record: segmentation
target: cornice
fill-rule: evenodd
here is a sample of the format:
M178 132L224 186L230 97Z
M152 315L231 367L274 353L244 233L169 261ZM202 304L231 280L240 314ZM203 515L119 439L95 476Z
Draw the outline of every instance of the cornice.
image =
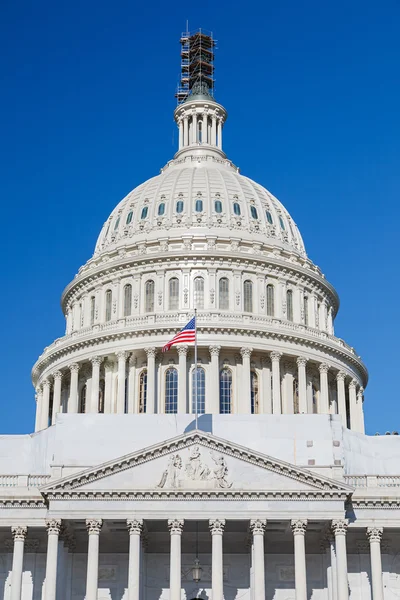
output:
M0 508L6 509L19 508L39 508L37 509L47 508L47 504L45 502L43 498L25 498L27 497L21 498L14 497L12 498L0 498Z

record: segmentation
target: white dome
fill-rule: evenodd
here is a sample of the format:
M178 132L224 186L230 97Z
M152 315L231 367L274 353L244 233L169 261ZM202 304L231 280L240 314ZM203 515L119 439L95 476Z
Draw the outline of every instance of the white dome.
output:
M176 235L182 236L182 228L194 236L214 232L216 237L239 237L255 242L281 247L305 256L305 248L298 228L285 208L273 195L260 185L239 173L230 161L205 154L199 154L172 161L156 176L137 187L117 205L104 225L96 245L95 254L128 245L133 242L154 240L167 231L169 237Z

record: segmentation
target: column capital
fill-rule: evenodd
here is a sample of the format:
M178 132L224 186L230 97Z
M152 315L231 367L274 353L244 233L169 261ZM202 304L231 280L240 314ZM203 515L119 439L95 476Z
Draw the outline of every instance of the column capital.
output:
M98 356L94 356L89 359L92 363L93 367L96 366L100 366L103 360L103 357Z
M305 535L306 530L307 526L307 519L292 519L291 521L291 525L292 531L294 535Z
M71 372L71 374L74 373L78 373L80 368L80 365L77 363L71 363L73 364L69 365L69 368Z
M86 519L86 524L87 530L89 535L94 534L99 535L103 523L102 519Z
M28 530L27 526L12 526L11 529L12 536L14 540L23 541L25 541L27 534Z
M373 542L378 542L380 543L382 538L383 532L383 527L368 527L366 533L367 536L370 543Z
M140 535L143 531L143 519L133 519L131 520L127 520L127 527L130 535L131 534L138 534Z
M245 357L250 359L251 353L253 352L253 348L249 347L243 347L240 349L240 353L243 359Z
M333 520L331 526L332 529L335 535L345 535L347 530L348 525L348 521L347 519L344 519L340 520Z
M43 388L48 387L48 389L51 385L50 381L47 378L43 380L42 383Z
M186 357L188 353L189 347L186 345L180 345L182 346L177 346L177 352L179 356L183 356Z
M63 375L61 371L59 370L58 370L53 373L53 377L54 381L59 380L61 380Z
M45 522L48 534L54 534L59 535L61 530L62 524L62 520L60 519L46 519L46 521Z
M320 366L318 367L321 374L324 373L328 373L330 366L326 363L322 363L318 365Z
M271 361L274 362L279 362L282 356L282 353L277 351L274 351L270 353Z
M362 387L360 387L357 393L357 397L361 399L362 401L364 390L364 388Z
M148 358L153 357L151 358L155 358L157 354L157 349L154 347L149 347L144 349L146 353Z
M305 367L308 361L308 359L304 357L297 357L296 362L299 368L300 367Z
M118 359L118 361L126 360L127 354L127 352L123 350L119 351L118 351L115 353Z
M168 522L168 527L170 531L170 534L177 534L181 535L183 530L184 523L184 519L169 519Z
M223 535L225 524L225 520L223 519L210 519L209 522L209 527L212 535L219 534Z
M253 519L251 520L250 521L250 529L253 535L260 534L264 535L265 530L267 522L265 519Z
M336 380L339 381L345 381L346 377L346 373L343 371L339 371L336 375Z
M352 379L349 384L349 388L351 388L355 390L357 385L357 381L354 379Z
M209 350L211 357L218 357L220 353L221 347L220 345L211 345L210 347L209 345Z

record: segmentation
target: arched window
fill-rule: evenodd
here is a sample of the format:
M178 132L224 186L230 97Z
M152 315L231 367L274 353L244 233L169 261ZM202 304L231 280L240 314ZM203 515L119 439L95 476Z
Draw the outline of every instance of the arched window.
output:
M147 370L145 369L141 371L139 378L139 413L144 413L146 412L147 390Z
M203 277L196 277L194 280L194 307L198 309L204 309L204 281Z
M259 394L258 377L256 372L252 370L250 373L250 385L251 407L251 414L259 414Z
M112 312L112 292L111 290L107 290L105 294L105 320L106 322L111 320Z
M79 413L85 413L86 409L86 396L87 388L86 383L82 388L80 393L79 404Z
M234 210L234 214L240 217L241 211L239 203L235 202L233 205Z
M169 310L178 310L179 308L179 279L174 277L169 280Z
M216 200L214 205L215 207L215 212L218 213L222 213L222 202L220 200Z
M150 280L146 282L145 287L145 312L154 312L154 291L155 285L153 280Z
M283 231L285 231L285 225L282 217L280 216L279 215L279 220L280 226Z
M178 374L177 369L171 367L166 371L165 384L165 413L177 413L178 401Z
M120 216L117 217L119 218L117 218L114 226L114 230L115 232L118 228L120 221Z
M253 205L251 205L250 208L251 215L253 219L258 219L258 213L256 207Z
M231 412L232 384L232 373L230 369L224 366L220 373L220 414L230 414Z
M127 225L131 223L133 217L133 213L134 212L130 211L127 216L126 223Z
M147 218L148 212L148 207L146 206L142 208L141 214L141 218L142 220Z
M158 214L159 216L163 216L165 211L165 203L160 203L158 207Z
M252 312L253 310L253 286L251 281L250 280L246 280L243 285L244 307L244 311L247 312Z
M197 367L197 414L205 414L205 370L201 367ZM193 369L192 374L192 413L195 414L196 412L196 397L195 393L196 385L196 369Z
M201 199L197 199L195 203L195 211L198 212L202 212L203 210L203 201Z
M178 214L183 212L184 205L183 201L179 200L176 204L176 211Z
M287 318L289 321L293 321L293 294L292 290L287 290L286 296L287 310Z
M220 310L229 310L229 279L224 277L219 280L219 306Z
M307 326L309 321L308 314L308 297L306 294L303 299L304 320L304 324Z
M90 299L90 322L91 326L93 326L95 318L95 305L96 301L95 300L95 296L92 296Z
M270 316L274 316L275 311L274 306L275 302L274 293L274 287L272 284L268 284L267 287L266 291L267 299L267 315Z
M293 408L294 414L299 414L299 389L298 382L297 378L293 378Z
M132 285L127 283L124 287L124 316L126 317L131 315L132 307Z
M105 380L102 378L99 383L99 389L98 408L98 412L102 414L103 412L104 414L105 400Z
M318 407L319 393L315 385L313 385L312 388L312 410L313 414L318 414Z
M273 224L273 220L272 215L270 211L266 210L266 216L268 223L272 225Z

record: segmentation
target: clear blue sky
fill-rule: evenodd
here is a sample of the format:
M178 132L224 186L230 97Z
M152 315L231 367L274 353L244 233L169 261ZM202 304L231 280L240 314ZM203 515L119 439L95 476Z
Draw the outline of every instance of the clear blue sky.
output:
M99 230L116 203L131 189L157 172L176 151L177 136L172 117L175 87L179 73L179 37L188 18L190 28L212 29L218 41L216 97L230 112L224 138L226 152L244 173L264 185L282 201L299 225L310 257L318 264L340 294L341 304L335 332L356 348L371 372L365 400L367 433L399 429L399 307L400 77L399 3L395 1L253 1L184 3L119 1L2 0L0 8L0 155L1 164L0 193L2 213L1 258L1 433L32 432L34 420L34 395L30 380L30 368L45 346L64 333L64 321L59 304L61 291L92 253Z

